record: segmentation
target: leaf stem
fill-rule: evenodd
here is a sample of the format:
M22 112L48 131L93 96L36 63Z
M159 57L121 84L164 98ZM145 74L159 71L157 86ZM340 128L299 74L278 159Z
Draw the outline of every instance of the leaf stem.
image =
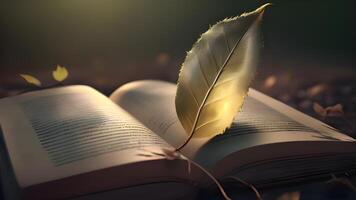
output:
M195 165L198 168L211 178L215 183L223 196L225 199L226 200L232 200L226 193L222 186L219 182L212 174L199 164L188 158L183 156L182 155L180 152L173 151L163 151L162 153L158 153L153 151L148 150L148 152L151 154L145 154L141 153L136 155L147 157L152 157L153 155L162 157L169 161L178 159L187 161L188 167L188 172L190 175L191 171L191 164ZM172 153L174 154L169 154Z
M189 159L190 163L194 164L197 167L201 170L213 180L217 186L219 190L223 196L226 200L232 200L226 193L224 189L217 179L208 171L200 165L192 160L188 158L184 158L187 159Z

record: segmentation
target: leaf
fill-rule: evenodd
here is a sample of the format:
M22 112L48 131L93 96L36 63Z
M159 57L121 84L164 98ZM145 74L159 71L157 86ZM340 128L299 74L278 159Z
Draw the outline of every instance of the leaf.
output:
M343 106L340 104L335 104L337 105L327 107L326 110L328 118L329 117L340 117L344 116Z
M309 88L308 88L306 92L309 97L313 97L320 94L329 88L328 87L326 84L318 84L313 86Z
M265 4L251 13L245 13L238 17L226 19L213 26L206 32L201 37L193 46L192 50L188 52L181 69L178 81L175 103L177 115L186 132L198 137L212 136L221 133L230 126L235 115L242 105L250 84L254 76L262 43L262 39L259 31L264 11L269 4Z
M55 69L52 73L53 77L56 81L60 82L64 80L68 77L68 73L67 69L63 66L57 65L56 71Z
M326 116L326 109L319 104L315 102L313 104L313 108L316 113L321 116L324 117Z
M39 87L42 85L40 81L41 80L39 80L33 76L26 74L20 74L21 77L27 82L31 84L35 85Z
M313 107L314 111L318 114L323 117L340 117L344 116L343 106L341 104L337 104L333 106L329 106L325 108L323 107L319 104L314 102Z
M267 78L266 79L264 83L264 87L267 88L271 88L276 84L277 80L278 79L274 76L272 75Z

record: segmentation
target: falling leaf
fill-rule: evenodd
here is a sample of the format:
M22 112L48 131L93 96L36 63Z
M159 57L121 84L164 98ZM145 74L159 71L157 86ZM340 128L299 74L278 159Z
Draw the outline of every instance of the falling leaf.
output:
M319 104L314 102L313 104L313 108L316 113L323 117L339 117L344 116L343 106L341 104L337 104L333 106L330 106L325 108L323 107Z
M68 73L67 69L63 66L57 65L56 71L55 69L52 73L53 77L56 81L60 82L64 80L68 77Z
M212 27L206 32L201 37L194 45L191 51L188 52L179 75L175 103L177 114L180 121L189 136L188 141L193 135L197 137L213 136L221 133L230 126L234 117L241 107L251 82L254 77L262 45L262 41L260 31L262 18L265 8L271 4L266 4L252 12L243 14L241 16L223 20Z
M26 74L20 74L21 77L27 82L31 84L35 85L39 87L42 85L41 83L38 79L33 76Z
M293 192L287 192L283 194L279 197L278 196L277 200L300 200L300 193L299 191L295 191Z
M276 83L277 82L277 78L274 76L272 75L270 76L265 80L264 85L265 88L269 88L273 87Z

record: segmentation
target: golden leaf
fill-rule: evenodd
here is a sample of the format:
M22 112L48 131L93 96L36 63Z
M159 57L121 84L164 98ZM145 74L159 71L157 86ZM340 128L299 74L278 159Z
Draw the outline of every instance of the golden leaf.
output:
M53 77L56 81L60 82L64 80L68 77L68 73L67 69L63 66L57 65L56 71L55 69L52 73Z
M20 74L21 77L27 82L31 84L35 85L39 87L41 86L41 83L38 79L33 76L26 74Z
M178 81L175 103L177 115L181 123L188 134L198 137L212 136L221 133L230 126L234 117L241 107L248 90L250 83L254 77L259 57L260 50L262 46L262 38L260 32L262 17L265 9L269 4L265 4L251 13L245 13L240 16L223 20L212 27L206 32L201 37L193 46L192 50L188 52L181 69Z

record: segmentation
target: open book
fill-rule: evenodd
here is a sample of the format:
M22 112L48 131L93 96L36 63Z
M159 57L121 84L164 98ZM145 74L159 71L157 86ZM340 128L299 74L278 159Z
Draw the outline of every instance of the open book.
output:
M193 165L190 171L187 167L187 161L183 159L169 160L149 152L158 153L181 144L187 136L176 115L174 103L176 87L173 83L148 80L129 83L119 88L108 98L89 86L70 86L31 92L0 100L1 150L1 174L3 190L7 199L143 199L193 199L199 186L209 184L209 179ZM341 133L333 128L255 90L250 89L242 110L237 115L231 127L223 134L213 137L195 138L182 150L182 154L203 166L222 181L229 176L235 176L245 181L261 187L290 181L356 170L356 140Z

